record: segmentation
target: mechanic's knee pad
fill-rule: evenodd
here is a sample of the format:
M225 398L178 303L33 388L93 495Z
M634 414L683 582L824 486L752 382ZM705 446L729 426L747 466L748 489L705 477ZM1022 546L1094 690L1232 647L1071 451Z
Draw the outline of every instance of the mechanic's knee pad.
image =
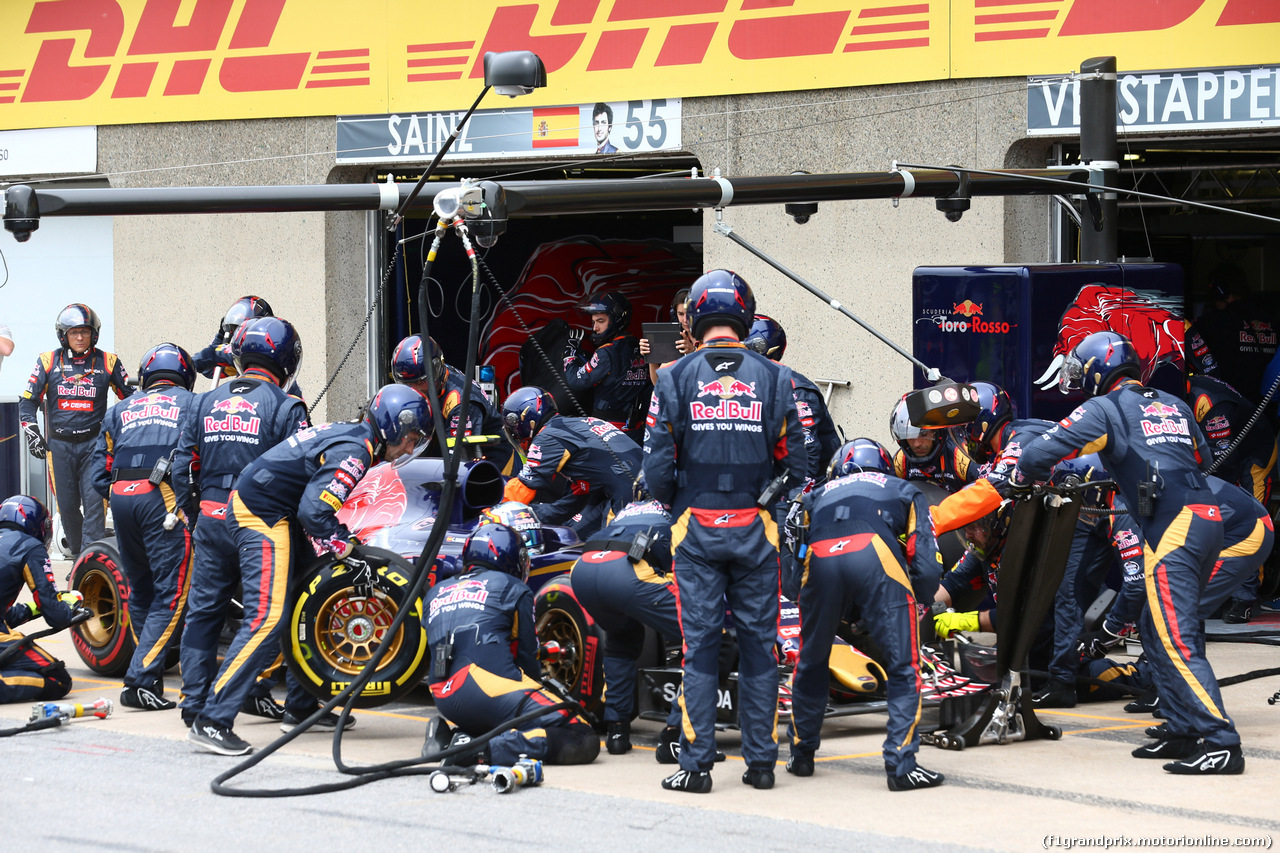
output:
M41 673L45 681L45 685L38 697L38 701L50 701L63 698L70 692L72 685L72 678L66 670L63 662L57 661L52 664L42 668Z
M599 755L600 749L599 736L590 725L583 723L572 723L567 726L551 726L546 729L547 751L547 764L570 765L591 763Z

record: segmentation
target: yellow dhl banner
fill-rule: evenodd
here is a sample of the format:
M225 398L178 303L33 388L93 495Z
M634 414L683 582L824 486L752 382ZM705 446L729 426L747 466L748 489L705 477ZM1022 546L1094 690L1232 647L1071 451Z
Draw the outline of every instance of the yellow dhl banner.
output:
M5 0L0 3L0 129L235 118L437 111L464 108L482 85L482 55L489 50L531 49L544 58L551 85L521 102L523 106L797 90L937 79L1067 73L1089 56L1116 54L1121 69L1186 68L1273 62L1280 58L1280 0L706 0L473 0L444 6L413 0Z

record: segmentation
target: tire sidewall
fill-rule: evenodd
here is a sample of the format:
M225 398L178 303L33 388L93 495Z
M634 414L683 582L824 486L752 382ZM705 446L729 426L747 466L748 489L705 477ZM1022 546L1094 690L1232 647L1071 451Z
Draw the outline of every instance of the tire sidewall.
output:
M121 676L126 672L136 647L128 607L130 584L121 564L115 539L98 540L85 548L70 574L69 583L71 589L78 590L91 576L100 575L115 588L115 593L119 600L117 611L119 615L106 643L99 646L92 645L81 626L76 626L71 633L72 643L81 660L94 672L109 676Z

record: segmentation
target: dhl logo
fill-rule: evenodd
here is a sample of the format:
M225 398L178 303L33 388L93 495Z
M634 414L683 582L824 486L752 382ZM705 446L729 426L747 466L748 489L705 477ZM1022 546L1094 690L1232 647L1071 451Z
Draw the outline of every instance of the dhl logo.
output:
M456 108L473 98L485 52L530 48L558 78L534 104L560 104L635 97L714 95L918 80L1057 72L1073 69L1087 55L1114 51L1130 67L1193 67L1271 61L1280 8L1275 0L784 0L471 0L424 25L420 0L384 0L373 13L355 13L347 0L9 0L0 6L0 26L7 35L5 55L0 60L0 126L34 126L5 116L5 105L28 112L39 126L66 124ZM1025 42L1056 43L1050 50L1025 51ZM554 116L540 130L554 140ZM1141 35L1160 30L1158 41Z

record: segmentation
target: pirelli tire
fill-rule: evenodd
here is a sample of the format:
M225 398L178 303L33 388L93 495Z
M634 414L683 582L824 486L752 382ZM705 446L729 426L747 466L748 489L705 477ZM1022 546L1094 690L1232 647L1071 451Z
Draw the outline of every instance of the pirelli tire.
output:
M603 665L605 634L578 601L568 575L551 580L539 590L535 599L535 623L538 642L543 647L552 642L558 645L559 651L555 658L543 659L543 676L553 678L568 689L570 697L579 702L585 710L599 719L604 707L604 678Z
M355 707L369 708L395 701L418 685L431 663L421 599L407 600L414 568L394 552L364 546L359 555L373 567L368 575L329 556L313 564L298 581L296 598L288 614L285 657L288 666L309 694L326 701L343 690L361 673L377 648L386 641L392 646L355 699ZM407 607L411 612L394 636L387 633L397 614Z
M96 673L112 677L122 676L126 672L136 646L129 619L128 602L130 584L121 564L115 537L94 542L85 548L71 570L68 586L84 595L84 605L93 613L93 617L73 628L71 634L75 650L86 666Z

